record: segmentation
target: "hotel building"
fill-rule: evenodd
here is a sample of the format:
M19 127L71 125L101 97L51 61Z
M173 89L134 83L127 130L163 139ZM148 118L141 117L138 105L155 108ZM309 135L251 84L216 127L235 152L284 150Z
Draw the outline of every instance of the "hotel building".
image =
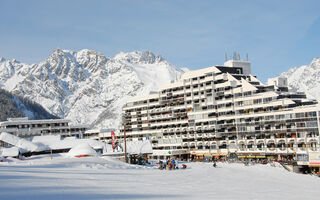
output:
M276 157L297 158L297 154L306 155L310 152L319 152L319 106L317 101L307 98L305 93L289 91L286 78L269 79L268 84L264 84L251 74L251 65L249 61L235 59L225 62L223 66L214 66L198 70L186 72L177 80L166 86L160 88L157 92L141 98L137 98L127 102L123 107L123 125L119 137L123 139L125 130L127 140L151 140L153 147L153 158L165 159L169 157L188 158L192 156L224 156L231 155L261 157L272 156Z
M6 132L22 138L29 138L33 136L55 135L59 135L63 138L73 136L78 138L83 136L83 133L90 127L87 125L72 125L68 124L72 121L65 119L54 119L34 120L30 120L26 117L21 118L10 118L6 121L0 122L0 132ZM4 142L0 141L0 146L8 146Z

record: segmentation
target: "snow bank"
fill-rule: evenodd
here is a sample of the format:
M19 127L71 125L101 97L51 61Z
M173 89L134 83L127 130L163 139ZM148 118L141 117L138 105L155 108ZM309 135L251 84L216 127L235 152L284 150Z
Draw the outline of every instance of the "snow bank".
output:
M97 156L97 154L95 150L88 144L82 143L84 144L80 144L76 146L71 149L70 150L67 154L68 157L74 157L91 156Z
M107 157L68 158L58 155L52 159L50 155L38 155L23 161L9 158L9 162L0 162L0 189L1 199L18 199L29 200L37 199L54 200L59 199L82 200L121 199L178 199L188 200L199 199L211 199L228 200L232 199L243 200L274 200L281 199L300 200L304 199L313 200L318 200L320 195L320 183L319 178L314 176L291 173L283 169L260 164L247 166L236 163L228 164L219 162L216 168L212 167L212 163L201 163L197 162L187 163L188 167L185 171L181 169L172 171L155 169L137 165L130 165L113 158Z

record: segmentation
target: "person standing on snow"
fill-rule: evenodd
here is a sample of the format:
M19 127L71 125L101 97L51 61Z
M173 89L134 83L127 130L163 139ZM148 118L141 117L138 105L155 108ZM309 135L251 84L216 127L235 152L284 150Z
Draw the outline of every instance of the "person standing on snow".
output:
M175 170L175 160L173 158L171 162L172 170Z
M170 160L169 158L166 162L167 166L167 170L170 170L171 164Z

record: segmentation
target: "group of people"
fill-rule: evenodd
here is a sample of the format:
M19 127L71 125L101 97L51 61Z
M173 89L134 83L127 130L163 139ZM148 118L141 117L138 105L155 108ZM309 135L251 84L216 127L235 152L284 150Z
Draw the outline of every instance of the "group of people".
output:
M172 159L167 159L169 160L165 161L160 160L158 163L158 168L161 170L174 170L179 169L178 164L178 160ZM185 169L187 166L188 165L182 164L182 169Z

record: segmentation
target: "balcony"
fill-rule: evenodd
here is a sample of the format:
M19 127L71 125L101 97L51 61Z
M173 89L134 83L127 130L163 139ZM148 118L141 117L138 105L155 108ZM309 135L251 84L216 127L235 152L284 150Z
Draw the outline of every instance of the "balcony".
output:
M186 134L182 134L182 138L185 139L189 138L188 137L188 135Z
M217 135L214 133L209 133L209 135L208 133L209 137L215 137Z
M189 145L189 143L187 142L183 142L182 145L184 147L188 147Z
M319 141L319 137L317 136L315 137L307 137L307 143L311 143L309 142L316 140L314 141Z
M191 148L196 146L196 143L194 142L189 142L189 147L191 147Z
M207 133L203 133L202 136L204 138L210 137L211 136Z
M196 142L196 145L199 146L204 146L203 142L201 140L200 142Z
M244 139L239 139L238 141L238 145L240 143L246 144L246 140Z

